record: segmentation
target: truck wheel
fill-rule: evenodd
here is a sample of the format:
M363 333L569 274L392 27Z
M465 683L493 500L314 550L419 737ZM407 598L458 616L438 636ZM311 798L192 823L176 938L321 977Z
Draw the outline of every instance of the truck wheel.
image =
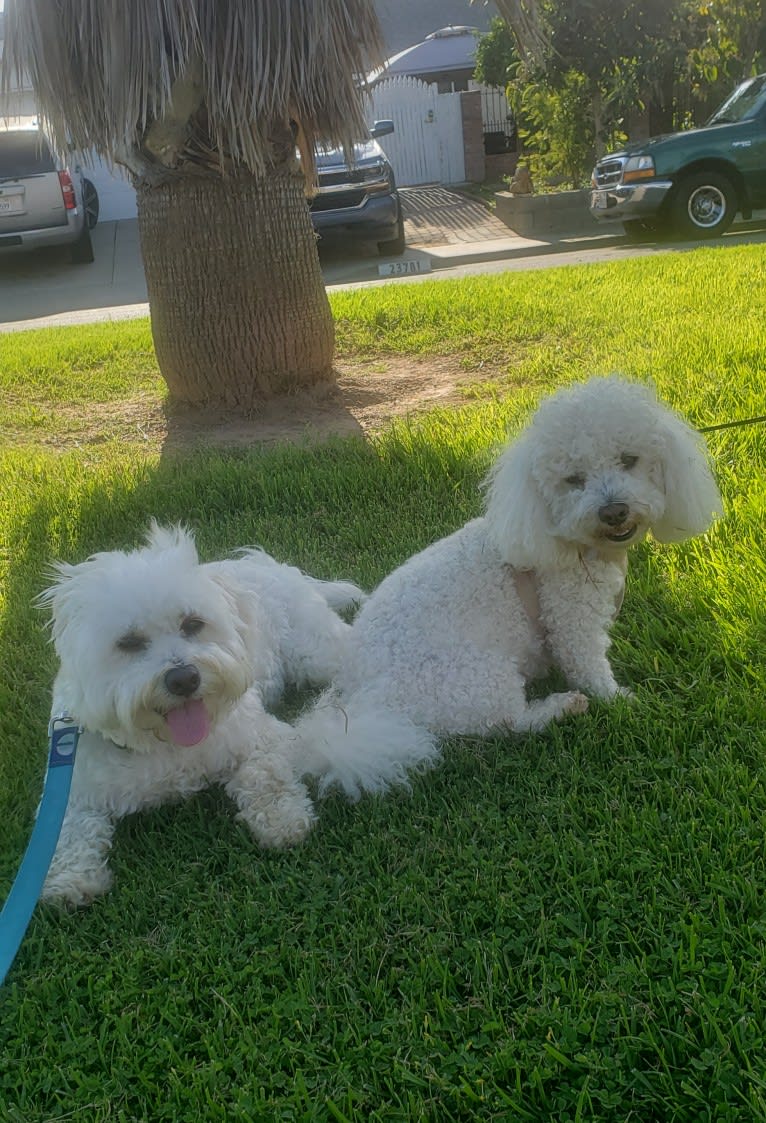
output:
M90 232L87 224L84 224L81 234L75 242L71 244L70 251L70 259L73 264L88 264L94 262L94 256Z
M406 247L404 225L403 217L400 212L397 228L397 234L395 238L391 240L378 243L378 250L380 255L385 256L399 256L404 253Z
M739 199L736 188L726 176L714 171L709 172L701 171L681 181L675 196L672 211L673 226L682 237L710 238L719 236L729 229L737 212Z
M623 221L623 228L626 241L632 244L640 244L650 242L655 240L659 237L659 232L658 228L650 223L639 220Z
M83 198L83 204L88 228L92 229L96 226L99 215L99 199L97 191L93 183L86 178L82 180Z

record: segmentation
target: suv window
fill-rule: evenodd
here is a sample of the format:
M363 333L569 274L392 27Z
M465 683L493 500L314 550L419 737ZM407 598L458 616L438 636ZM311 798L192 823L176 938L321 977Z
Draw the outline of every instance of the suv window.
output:
M50 147L42 134L37 131L11 131L0 132L0 179L23 178L32 175L48 173L56 170Z

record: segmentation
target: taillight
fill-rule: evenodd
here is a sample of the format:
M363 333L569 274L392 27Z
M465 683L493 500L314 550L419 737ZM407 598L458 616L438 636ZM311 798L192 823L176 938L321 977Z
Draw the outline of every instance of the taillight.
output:
M61 188L64 203L66 210L71 210L76 208L77 203L74 186L68 170L58 171L58 176Z

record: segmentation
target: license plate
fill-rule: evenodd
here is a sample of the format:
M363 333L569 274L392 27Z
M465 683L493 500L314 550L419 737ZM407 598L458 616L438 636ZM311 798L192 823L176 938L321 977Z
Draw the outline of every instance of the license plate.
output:
M0 196L0 213L20 212L22 209L22 201L20 196L16 195L17 196L8 196L4 197Z
M388 262L383 262L378 265L378 272L379 276L400 276L425 273L431 273L431 265L430 260L424 259L408 259Z
M606 192L594 192L592 195L592 202L591 204L593 209L607 209L608 204Z

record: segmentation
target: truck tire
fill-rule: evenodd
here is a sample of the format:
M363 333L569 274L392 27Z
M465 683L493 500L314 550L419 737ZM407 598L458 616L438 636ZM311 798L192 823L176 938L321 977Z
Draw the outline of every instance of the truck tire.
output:
M651 242L657 240L660 234L659 228L651 223L640 220L629 220L623 222L623 229L626 241L632 244L639 244Z
M710 238L722 235L731 225L737 212L739 200L736 188L726 176L716 171L703 171L692 174L680 182L672 206L672 224L678 234L683 237Z
M94 262L94 256L90 232L87 224L84 224L81 234L75 242L71 244L70 251L70 259L73 264L88 264Z
M92 229L96 226L99 215L99 199L97 191L93 183L86 178L82 180L83 194L83 204L88 228Z
M388 241L378 242L378 251L381 256L399 256L404 253L406 246L403 216L400 212L398 221L396 238Z

